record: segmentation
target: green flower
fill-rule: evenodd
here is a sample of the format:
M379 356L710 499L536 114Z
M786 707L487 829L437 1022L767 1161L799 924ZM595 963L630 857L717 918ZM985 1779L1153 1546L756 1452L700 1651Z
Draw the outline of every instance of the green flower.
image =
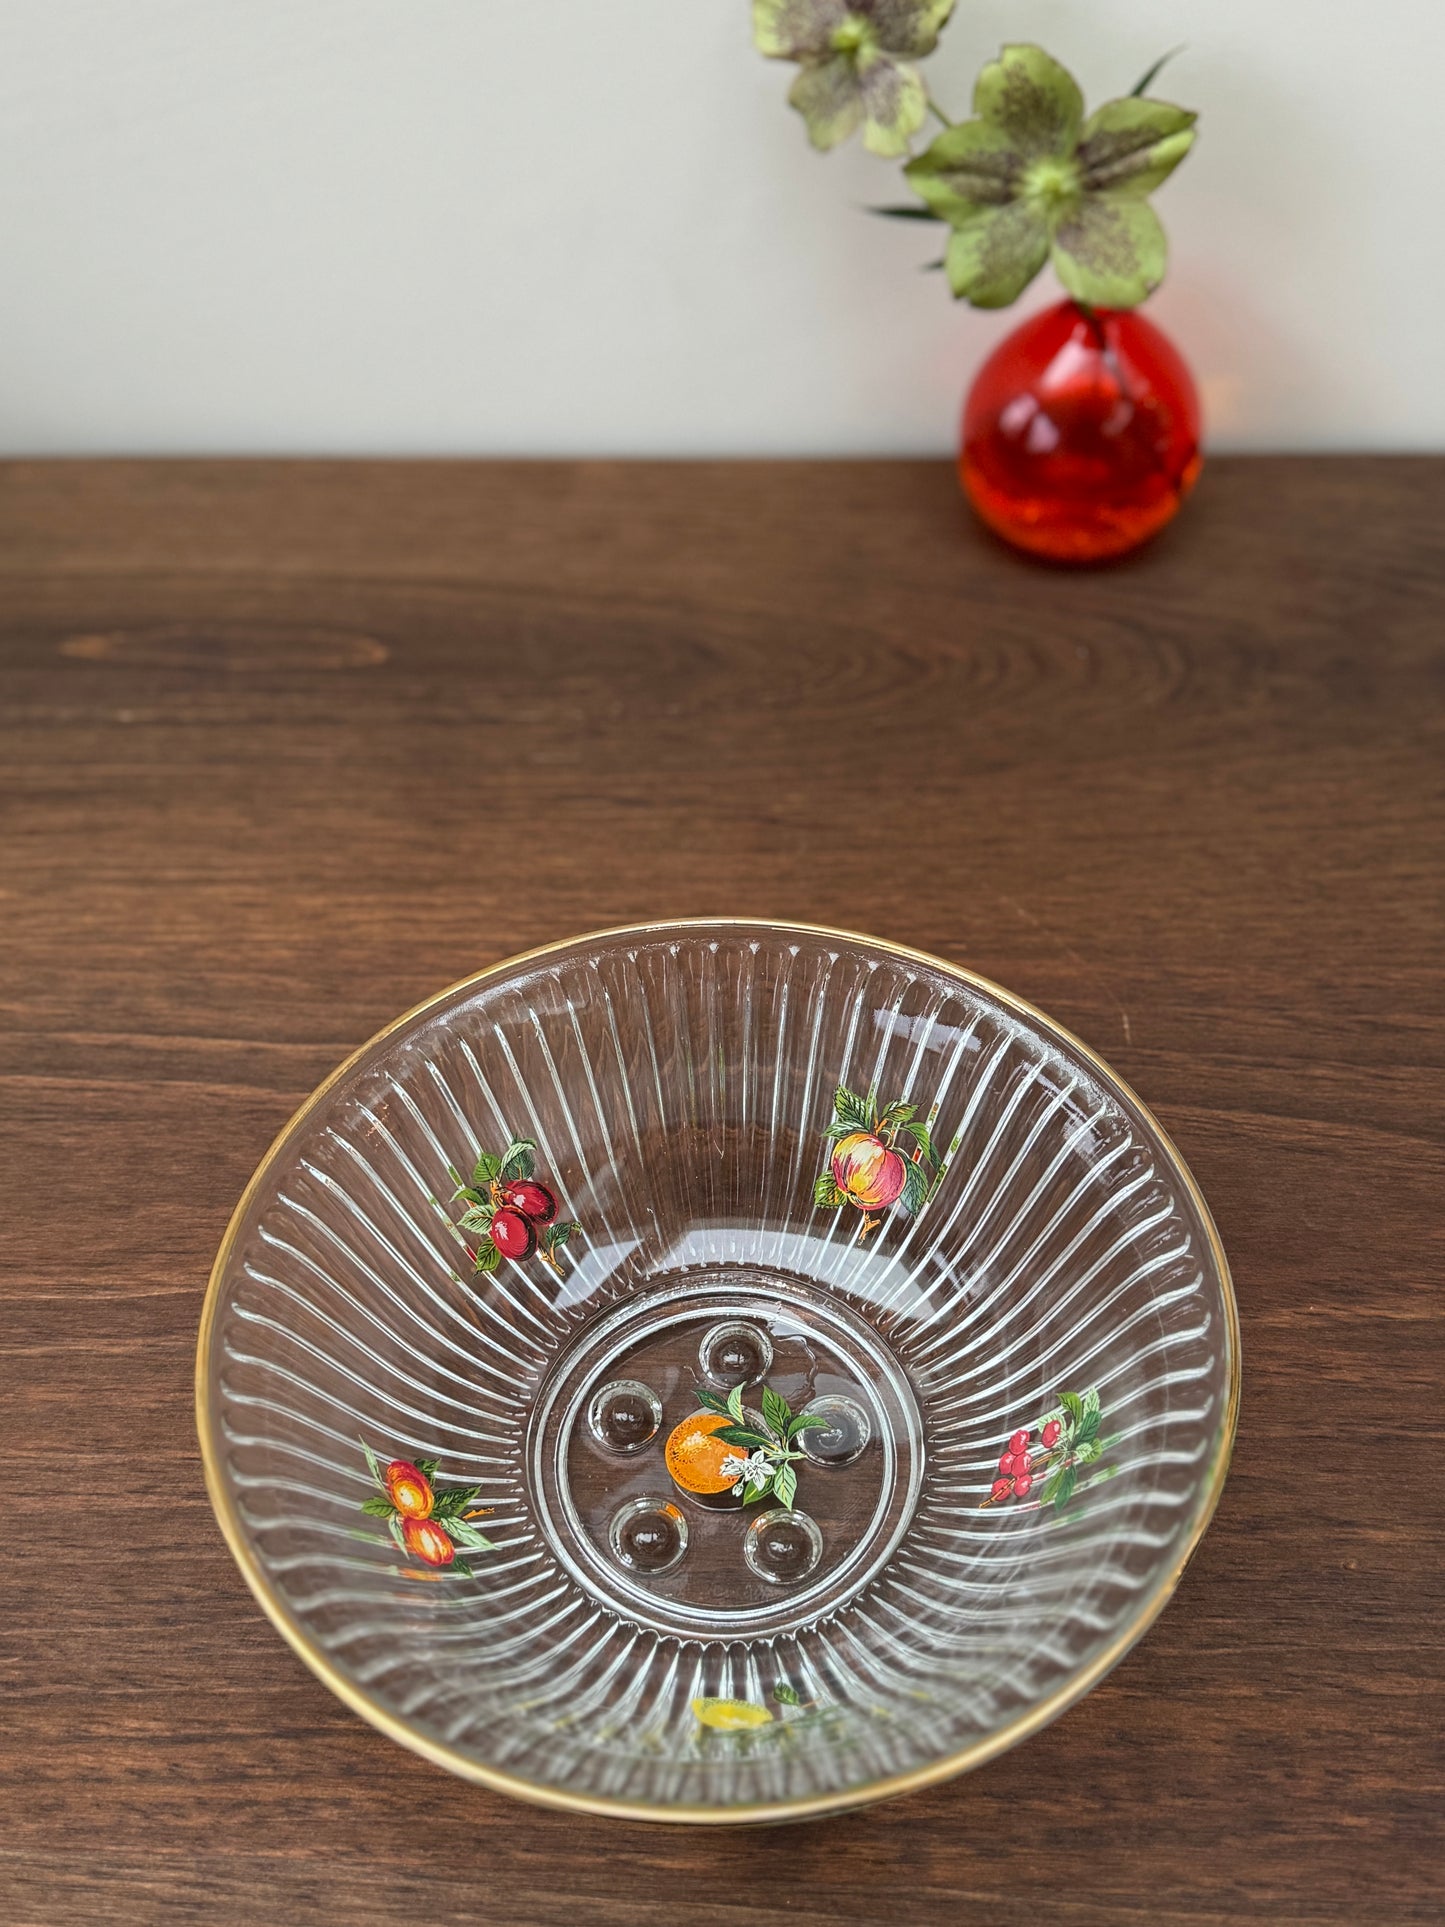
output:
M954 293L981 308L1002 307L1012 303L1050 258L1067 292L1082 302L1110 308L1135 307L1162 281L1166 262L1166 237L1147 197L1171 173L1193 144L1196 115L1166 103L1132 96L1108 102L1085 122L1081 90L1066 70L1035 45L1012 45L981 71L974 91L975 119L950 128L904 170L912 186L933 212L953 228L944 262Z
M788 98L804 119L813 145L822 151L835 147L862 126L864 145L877 155L902 155L925 120L928 102L924 83L915 66L903 63L932 53L955 0L753 0L754 43L765 56L799 62L801 69Z

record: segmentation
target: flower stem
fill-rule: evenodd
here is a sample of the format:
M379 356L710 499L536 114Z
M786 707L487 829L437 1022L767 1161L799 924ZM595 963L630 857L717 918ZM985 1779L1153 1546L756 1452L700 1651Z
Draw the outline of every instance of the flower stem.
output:
M954 124L942 110L930 94L927 98L927 108L939 121L946 129Z

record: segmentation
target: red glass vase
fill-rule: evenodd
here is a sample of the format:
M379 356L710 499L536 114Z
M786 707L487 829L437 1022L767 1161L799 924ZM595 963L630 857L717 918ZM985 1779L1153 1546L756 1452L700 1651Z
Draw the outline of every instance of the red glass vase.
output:
M963 415L960 473L967 496L985 524L1014 546L1059 562L1087 563L1122 555L1149 539L1173 518L1201 469L1199 402L1190 371L1170 340L1138 311L1088 310L1068 299L1021 324L987 358L970 389Z

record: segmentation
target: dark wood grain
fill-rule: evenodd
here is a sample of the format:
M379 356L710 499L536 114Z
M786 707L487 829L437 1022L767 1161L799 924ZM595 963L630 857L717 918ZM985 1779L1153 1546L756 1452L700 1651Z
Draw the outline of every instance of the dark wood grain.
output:
M4 1326L0 1918L9 1923L291 1920L676 1927L681 1923L1356 1923L1442 1916L1442 1272L1445 461L1216 461L1179 526L1126 567L1075 576L1023 565L970 527L943 465L12 465L0 471L0 911ZM249 1597L207 1511L191 1417L192 1344L209 1261L245 1178L293 1105L358 1041L425 993L518 949L593 926L712 911L851 925L956 958L1030 997L1089 1040L1161 1112L1210 1197L1237 1272L1246 1385L1235 1467L1217 1519L1170 1610L1115 1675L1048 1731L964 1781L832 1822L740 1836L636 1829L531 1810L448 1778L353 1718L284 1648Z

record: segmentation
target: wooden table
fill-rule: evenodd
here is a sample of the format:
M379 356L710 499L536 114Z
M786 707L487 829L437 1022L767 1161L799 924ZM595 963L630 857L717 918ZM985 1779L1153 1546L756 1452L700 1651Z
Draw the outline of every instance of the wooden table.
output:
M968 524L944 465L16 464L0 471L3 856L4 1344L0 1918L7 1922L615 1923L615 1927L860 1923L1407 1922L1442 1918L1442 1545L1442 770L1445 766L1445 461L1217 460L1181 523L1150 551L1106 573L1066 574L1023 564ZM804 919L871 931L957 959L1032 998L1097 1047L1163 1116L1211 1200L1235 1267L1244 1328L1245 1402L1233 1473L1213 1529L1158 1627L1097 1691L1042 1735L963 1781L837 1820L747 1835L628 1828L531 1809L446 1777L348 1714L281 1644L246 1591L207 1509L191 1415L193 1338L209 1262L243 1182L289 1110L357 1042L425 993L520 948L603 924L715 912Z

